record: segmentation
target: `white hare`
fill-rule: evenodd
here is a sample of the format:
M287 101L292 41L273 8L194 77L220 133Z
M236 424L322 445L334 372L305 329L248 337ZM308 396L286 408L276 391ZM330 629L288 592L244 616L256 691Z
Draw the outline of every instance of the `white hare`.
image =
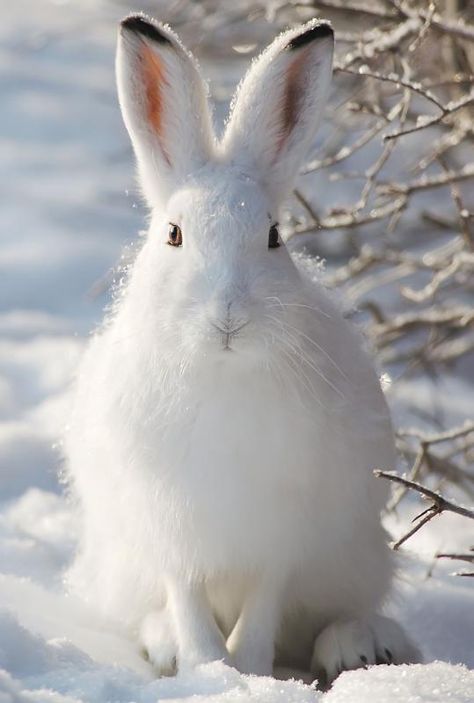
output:
M238 89L222 140L214 136L205 86L196 63L170 28L137 14L121 22L117 59L118 89L123 116L136 153L141 183L152 213L149 232L111 316L89 345L80 370L72 423L65 442L69 480L82 509L84 539L69 575L70 586L105 616L123 624L136 637L160 673L221 658L243 672L270 674L275 663L309 668L330 681L339 671L382 661L406 661L414 651L399 626L379 613L392 582L393 564L379 516L386 497L385 486L371 477L375 467L393 468L395 460L390 418L374 368L358 334L324 290L298 269L278 235L279 210L311 145L326 102L331 78L333 33L329 23L315 20L280 35L253 64Z

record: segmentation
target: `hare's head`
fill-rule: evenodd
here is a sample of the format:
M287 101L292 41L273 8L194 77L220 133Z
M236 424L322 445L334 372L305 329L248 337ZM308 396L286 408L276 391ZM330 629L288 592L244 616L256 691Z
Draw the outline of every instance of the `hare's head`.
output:
M268 306L279 300L295 299L299 277L278 234L278 211L283 198L290 192L299 168L310 148L327 99L331 75L334 36L329 23L313 21L280 35L253 64L238 89L222 139L218 141L214 135L206 87L196 63L171 30L138 14L122 21L117 54L118 89L123 116L135 150L142 187L153 214L147 244L149 257L153 258L153 281L149 286L164 291L168 302L165 313L168 329L174 319L176 329L218 349L246 349L246 336L254 342L264 328Z

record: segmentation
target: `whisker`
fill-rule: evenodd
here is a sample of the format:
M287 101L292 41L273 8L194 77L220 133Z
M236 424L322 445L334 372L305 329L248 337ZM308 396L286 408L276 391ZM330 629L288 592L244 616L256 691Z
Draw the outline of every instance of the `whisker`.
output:
M280 350L287 358L291 363L291 368L297 377L300 375L304 377L308 385L305 384L305 386L317 400L319 404L321 402L318 397L313 385L310 379L305 372L302 366L294 367L295 361L295 357L300 360L301 356L297 349L289 342L287 338L276 336L277 341L281 344Z
M294 326L289 323L285 320L284 322L289 328L293 329L302 336L309 342L315 346L328 360L334 367L343 377L345 380L349 381L349 379L345 373L338 365L325 349L319 345L316 341Z
M294 367L294 359L289 352L282 348L281 351L287 360L283 360L287 369L291 372L299 384L300 382L310 396L322 407L324 407L313 386L309 378L300 367ZM301 398L300 399L302 407L306 407L305 406Z
M298 345L297 341L285 328L285 324L282 320L266 314L267 319L272 320L280 325L282 332L287 334L291 341L286 340L287 345L299 359L303 362L310 368L330 387L343 399L346 398L340 389L332 383L314 363L311 359L304 351L300 345Z
M274 296L269 296L264 299L267 300L275 300L278 302L273 306L279 306L283 308L286 307L300 307L312 310L318 312L328 319L332 319L332 316L327 313L323 310L316 306L311 306L306 304L298 303L290 303L286 302L286 303L282 302L278 297Z
M292 325L285 320L281 320L287 325L292 328L317 348L328 360L336 369L341 374L345 380L349 381L349 379L343 370L338 365L325 349L319 345L316 341L297 328ZM316 310L329 318L331 317L317 308L312 308L306 305L297 303L282 303L277 297L273 296L274 297L266 297L267 301L273 299L278 301L278 306L283 307L281 308L292 306L305 307ZM268 307L278 307L276 305Z

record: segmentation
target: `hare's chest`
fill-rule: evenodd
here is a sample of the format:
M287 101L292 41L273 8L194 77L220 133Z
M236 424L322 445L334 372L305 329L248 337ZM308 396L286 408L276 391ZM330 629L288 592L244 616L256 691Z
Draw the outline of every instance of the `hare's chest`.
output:
M233 554L242 552L242 559L258 561L278 544L284 547L286 541L301 540L308 531L306 518L317 493L321 478L316 470L318 437L318 430L308 417L297 415L281 398L270 394L259 395L248 390L244 393L237 390L233 396L214 394L212 401L200 401L181 423L177 434L163 439L154 467L158 475L160 505L156 509L157 519L175 530L174 515L179 514L180 535L187 535L194 549L201 545L204 551L223 563ZM286 553L292 552L289 544Z
M162 450L170 469L174 468L176 478L185 481L194 480L202 484L209 482L216 492L220 486L232 485L234 491L253 486L256 491L260 485L268 492L273 485L298 482L298 473L305 480L305 471L308 463L314 464L314 451L328 431L310 412L291 402L291 398L272 384L266 385L252 376L227 388L216 384L208 393L184 398L181 408L176 408L175 416L168 416L168 431L163 434Z

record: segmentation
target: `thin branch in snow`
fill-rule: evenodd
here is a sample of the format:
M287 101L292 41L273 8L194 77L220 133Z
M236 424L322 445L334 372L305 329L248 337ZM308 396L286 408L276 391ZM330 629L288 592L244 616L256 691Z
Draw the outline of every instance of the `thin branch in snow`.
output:
M393 549L396 550L418 531L428 522L435 517L443 512L451 512L474 520L474 510L471 510L446 499L442 495L431 490L420 484L402 477L396 474L379 470L375 470L374 475L402 485L409 489L414 490L424 497L432 501L433 504L414 518L413 522L418 521L413 528L404 535L393 545Z
M464 554L462 553L442 553L436 554L437 558L447 558L456 560L465 561L469 563L474 563L474 550L469 553Z
M469 553L438 553L435 558L447 558L453 560L461 561L469 563L474 563L474 546ZM474 571L461 571L456 573L453 575L464 577L474 577Z

